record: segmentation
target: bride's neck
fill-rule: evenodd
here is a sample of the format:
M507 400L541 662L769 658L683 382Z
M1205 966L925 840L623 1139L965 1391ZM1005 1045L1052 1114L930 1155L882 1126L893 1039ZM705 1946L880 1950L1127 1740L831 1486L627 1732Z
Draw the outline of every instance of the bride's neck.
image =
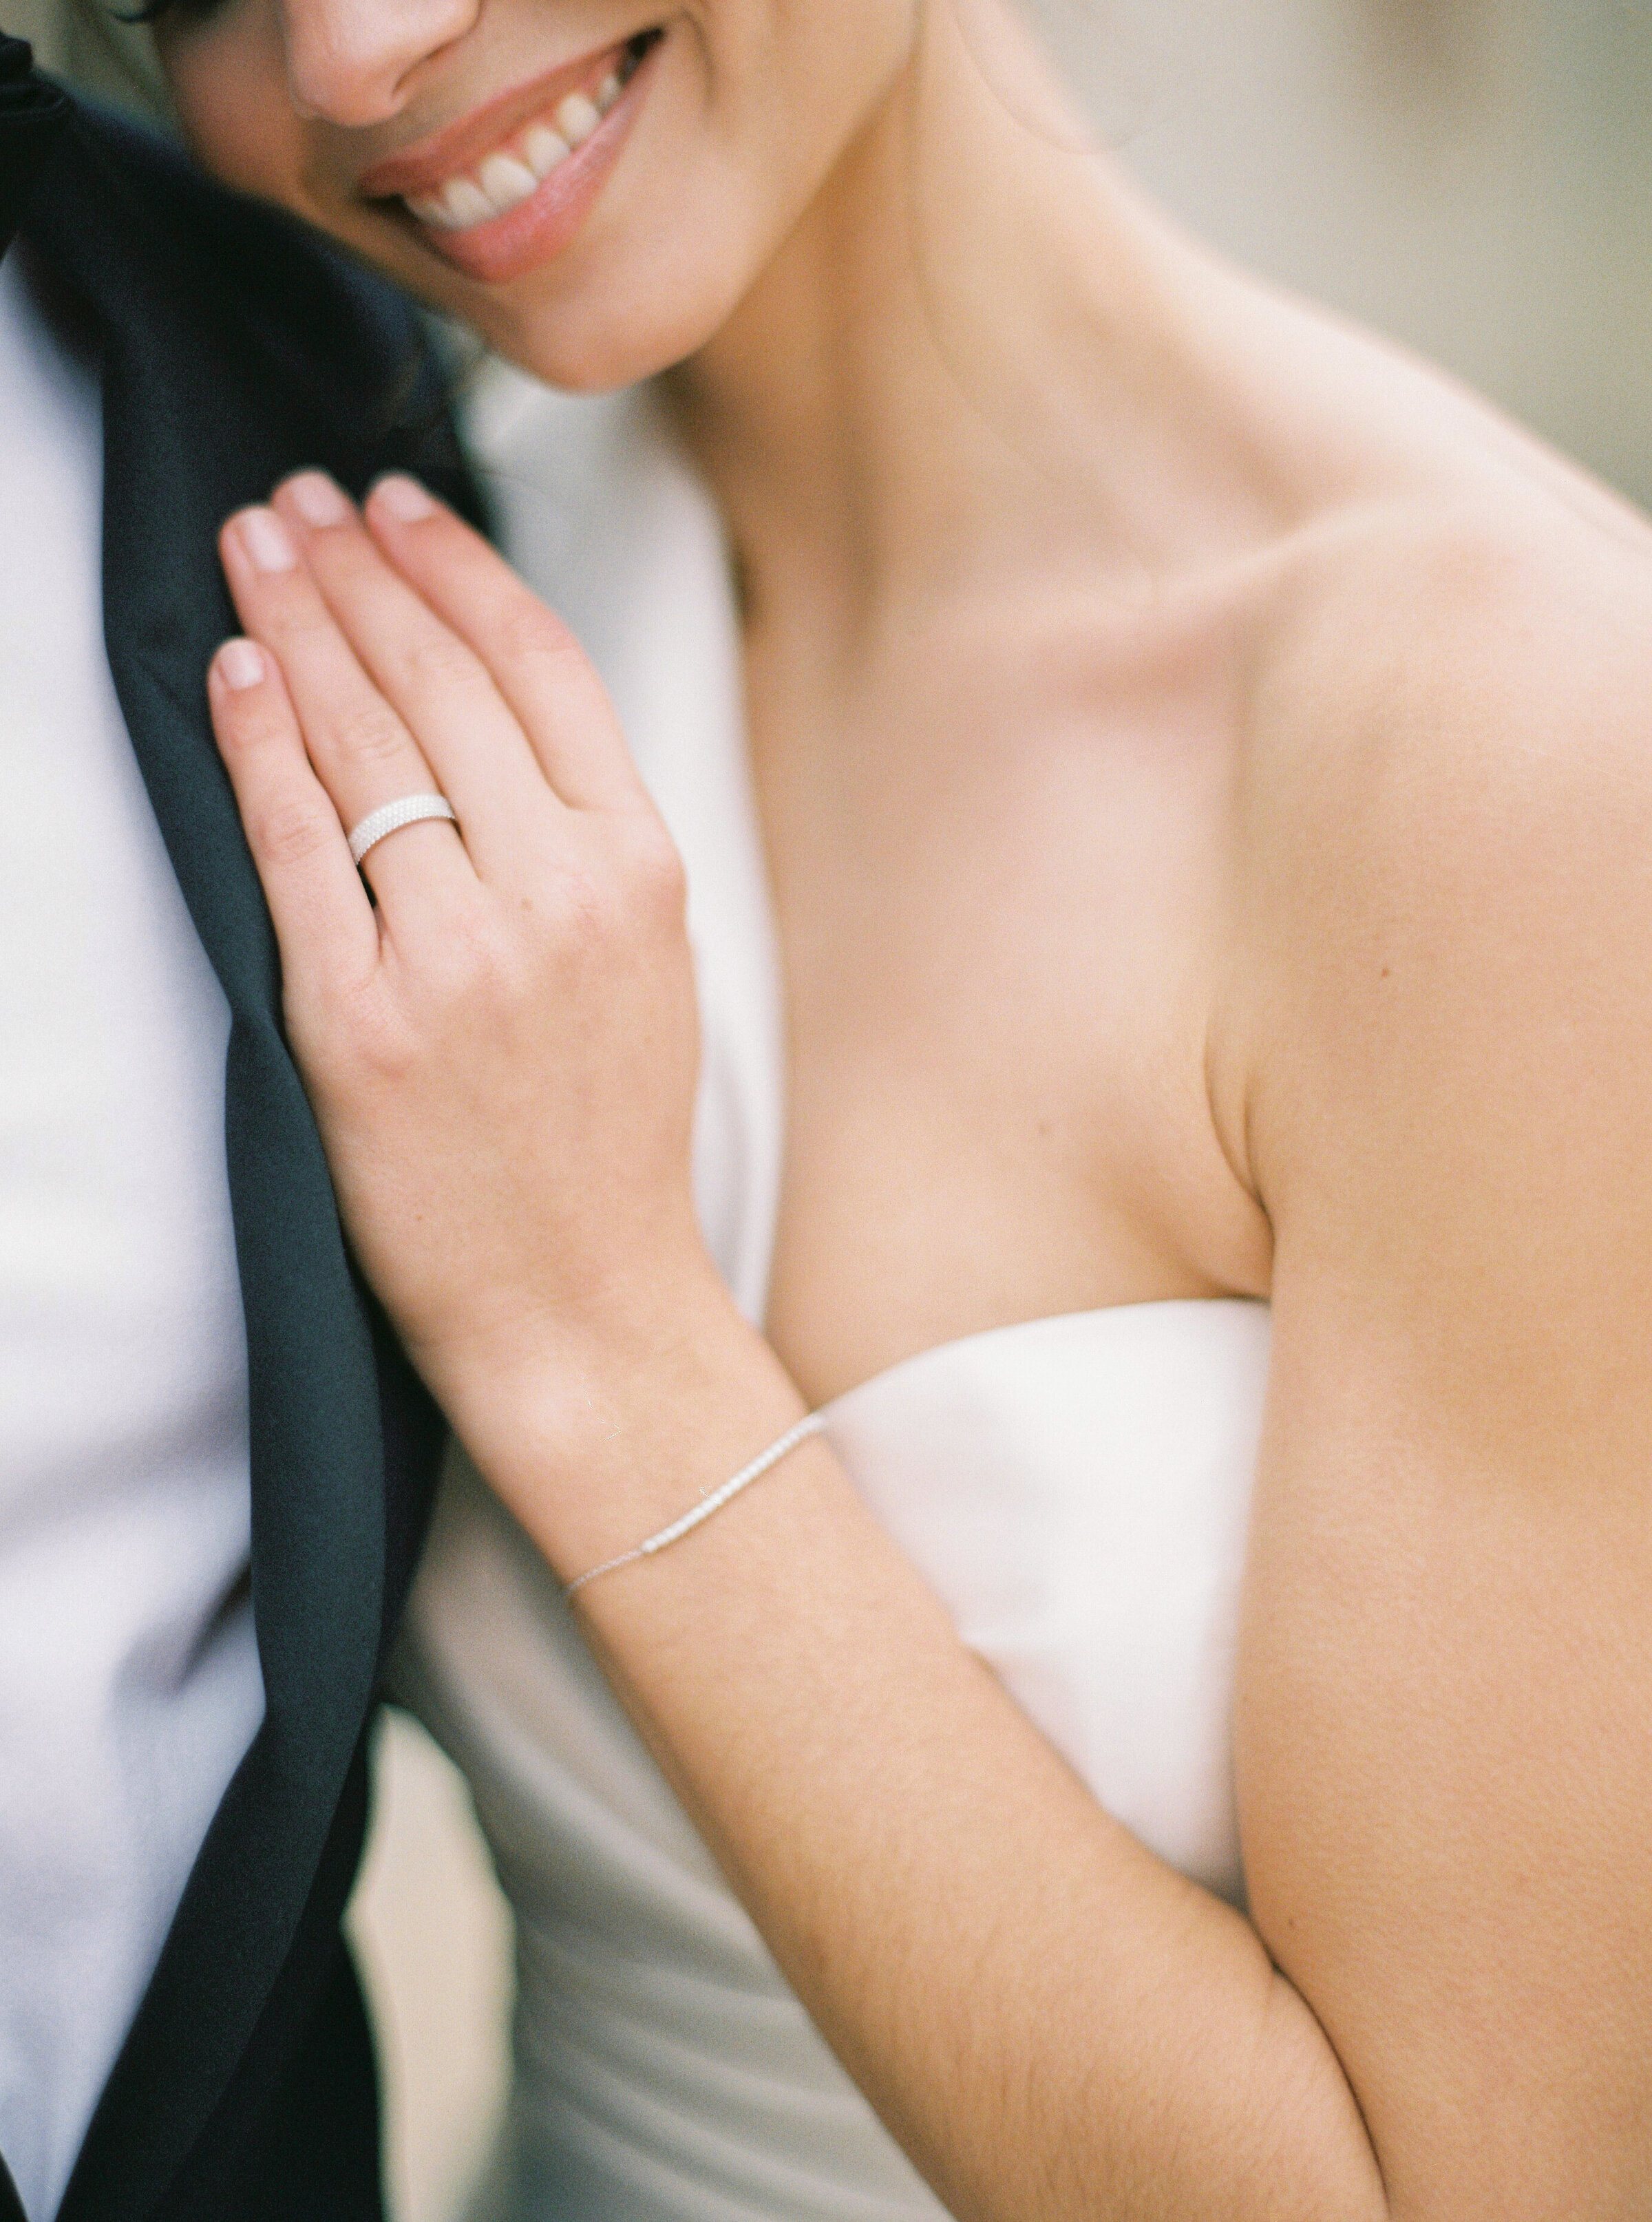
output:
M1198 480L1208 460L1227 476L1232 441L1206 388L1186 323L1201 262L1093 154L999 0L926 8L919 50L757 284L717 337L669 380L683 432L725 512L756 613L805 598L847 651L883 617L949 592L990 591L995 574L1039 575L1083 542L1087 568L1115 568L1121 580L1162 569L1200 529ZM1187 452L1190 425L1210 444L1209 458Z

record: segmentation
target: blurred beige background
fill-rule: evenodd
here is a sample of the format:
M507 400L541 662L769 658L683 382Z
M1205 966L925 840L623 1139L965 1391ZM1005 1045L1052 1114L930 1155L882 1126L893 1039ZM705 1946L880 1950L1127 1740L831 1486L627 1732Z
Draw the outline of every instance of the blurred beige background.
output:
M381 2069L387 2204L391 2222L448 2222L461 2215L488 2153L505 2097L512 1992L510 1916L497 1886L462 1779L414 1721L392 1710L382 1717L375 1743L374 1821L348 1924L373 2012Z
M1109 142L1197 229L1250 262L1396 334L1454 368L1644 501L1652 497L1652 0L1033 0L1084 84ZM501 2101L510 1993L508 1926L461 1781L411 1723L390 1715L378 1742L378 1816L351 1922L380 2031L389 2129L388 2176L396 2222L452 2222L480 2164ZM0 19L36 41L44 60L117 97L135 97L147 60L142 35L64 14L64 0L0 0Z
M1644 500L1652 501L1652 6L1648 0L1100 0L1143 8L1157 40L1128 154L1134 166L1209 237L1260 267L1415 343Z

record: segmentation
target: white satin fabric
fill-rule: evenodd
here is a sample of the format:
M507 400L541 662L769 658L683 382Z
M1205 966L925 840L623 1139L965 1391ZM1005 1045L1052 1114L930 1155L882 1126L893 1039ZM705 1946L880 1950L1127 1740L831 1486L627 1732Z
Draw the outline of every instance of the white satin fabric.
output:
M601 1677L535 1548L458 1457L451 1462L405 1643L400 1688L466 1772L518 1922L518 1977L514 2099L482 2211L508 2222L909 2222L942 2213L816 2034ZM863 1493L951 1610L958 1628L1109 1810L1165 1859L1230 1899L1242 1892L1231 1775L1230 1723L1238 1589L1269 1344L1265 1307L1221 1301L1156 1304L1019 1324L925 1353L852 1390L829 1408L829 1436ZM772 937L740 733L735 633L717 521L643 397L571 403L501 375L472 411L512 557L592 648L686 862L707 1047L696 1135L696 1190L709 1240L742 1306L761 1315L782 1147L780 1031Z

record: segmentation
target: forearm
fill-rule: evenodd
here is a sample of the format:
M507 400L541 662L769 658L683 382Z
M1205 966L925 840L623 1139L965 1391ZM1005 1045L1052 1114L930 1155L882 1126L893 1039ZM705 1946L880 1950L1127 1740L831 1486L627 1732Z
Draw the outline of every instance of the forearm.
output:
M1369 2218L1385 2212L1372 2151L1337 2062L1307 2008L1276 1973L1248 1923L1163 1866L1107 1817L955 1633L939 1605L870 1516L826 1445L812 1442L680 1545L595 1582L580 1596L587 1629L644 1735L810 2012L898 2139L959 2218L1165 2217ZM503 1478L565 1575L665 1522L802 1409L766 1348L742 1330L672 1363L669 1392L638 1397L643 1417L606 1436L597 1486L571 1511L518 1469Z

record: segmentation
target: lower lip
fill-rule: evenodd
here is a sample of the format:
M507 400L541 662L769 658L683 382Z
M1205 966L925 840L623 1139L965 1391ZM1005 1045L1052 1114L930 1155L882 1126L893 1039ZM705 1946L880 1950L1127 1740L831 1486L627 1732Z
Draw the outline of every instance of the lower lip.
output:
M620 97L590 137L556 166L531 195L504 215L457 232L443 232L405 212L422 246L469 277L488 284L500 284L523 275L562 253L577 235L619 155L650 81L656 60L665 42L663 36L652 46L628 80Z

